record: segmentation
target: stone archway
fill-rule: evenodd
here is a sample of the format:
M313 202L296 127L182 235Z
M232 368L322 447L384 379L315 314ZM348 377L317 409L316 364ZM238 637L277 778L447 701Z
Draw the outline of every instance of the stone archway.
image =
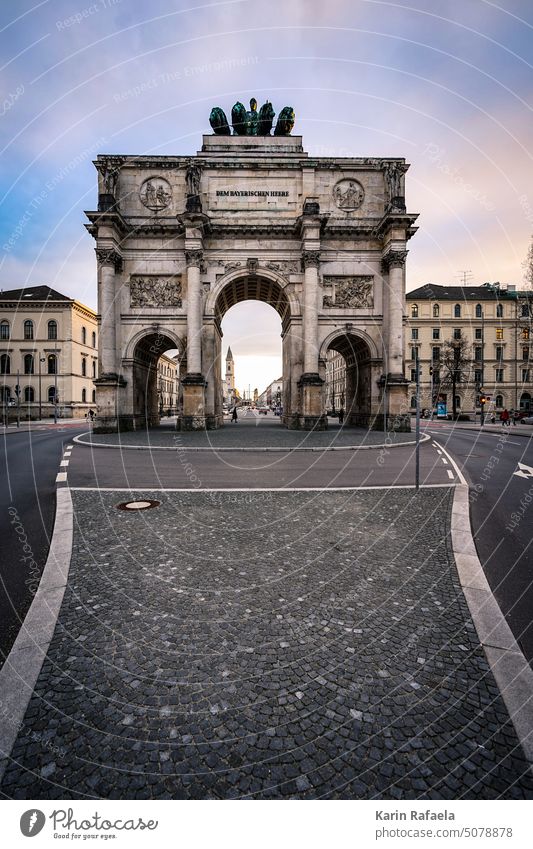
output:
M206 393L206 417L216 426L223 424L222 405L222 392L218 391L221 365L222 336L221 325L224 315L236 304L251 300L255 300L267 304L276 310L281 320L283 379L283 423L288 425L298 418L300 400L298 386L298 380L301 369L298 364L301 359L301 342L299 329L301 314L299 302L287 288L287 283L275 274L260 268L255 272L243 271L233 271L224 276L209 294L204 311L202 365L207 380Z
M345 416L345 423L349 425L368 427L372 425L376 414L377 391L373 377L373 365L381 362L377 359L374 342L365 334L359 334L355 331L341 330L332 333L324 342L321 349L321 361L325 363L328 351L333 351L341 355L345 361L346 371L346 379L345 396L342 400Z
M169 350L176 349L181 353L178 369L186 367L183 353L184 347L182 341L164 331L146 330L138 334L130 343L128 350L129 357L123 363L129 365L131 378L129 382L131 397L130 401L132 413L130 426L134 429L157 426L160 422L160 413L158 399L158 362L161 356Z

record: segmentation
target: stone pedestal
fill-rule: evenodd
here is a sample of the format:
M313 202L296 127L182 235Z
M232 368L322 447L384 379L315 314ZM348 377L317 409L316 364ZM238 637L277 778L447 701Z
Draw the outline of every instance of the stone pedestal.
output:
M119 392L127 385L121 376L114 374L109 374L102 376L94 381L97 391L97 414L94 423L93 431L97 433L103 433L116 432L122 430L131 430L131 424L126 417L122 417L120 414Z
M205 411L205 396L206 382L202 374L189 374L182 380L183 400L182 412L178 422L178 429L186 431L212 429L216 426L216 422L211 422Z
M409 383L405 378L394 375L388 375L385 384L385 378L382 379L382 387L386 392L386 397L387 429L391 431L410 432L411 428L410 424L411 420L410 410L408 402L408 391Z
M300 417L299 427L304 430L327 430L327 418L324 412L323 395L323 381L317 373L304 373L301 378L299 384L301 388L302 396L302 414Z

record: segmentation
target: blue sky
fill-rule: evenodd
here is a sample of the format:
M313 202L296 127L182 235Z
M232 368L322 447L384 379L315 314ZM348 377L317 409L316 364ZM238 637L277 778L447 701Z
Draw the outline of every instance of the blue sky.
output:
M270 98L276 110L292 103L306 150L315 155L405 156L411 164L407 193L408 209L420 213L419 232L409 246L408 289L425 282L458 282L459 269L469 269L474 283L490 281L521 283L523 262L533 227L533 198L531 148L533 5L529 0L404 0L268 0L232 0L228 2L107 0L4 0L0 9L0 33L3 103L0 108L1 192L1 251L0 288L47 283L95 307L95 264L92 240L85 231L83 210L96 206L96 176L91 161L98 152L188 154L199 149L211 107L217 103L229 110L233 101ZM271 341L242 340L242 354L276 355L280 344L277 317L267 309L249 305L251 319L263 330L272 327ZM228 312L225 337L238 357L238 323ZM278 376L277 362L269 364L271 379Z

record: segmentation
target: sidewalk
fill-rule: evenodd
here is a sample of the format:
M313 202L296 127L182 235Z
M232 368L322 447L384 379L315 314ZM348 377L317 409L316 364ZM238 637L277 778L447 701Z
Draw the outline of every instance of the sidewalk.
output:
M125 493L74 490L74 540L70 573L57 627L2 782L2 793L13 798L345 798L388 799L533 798L533 781L508 715L481 648L458 580L449 538L453 488L420 492L395 490L335 492L134 493L137 500L158 498L160 506L142 511L116 510Z

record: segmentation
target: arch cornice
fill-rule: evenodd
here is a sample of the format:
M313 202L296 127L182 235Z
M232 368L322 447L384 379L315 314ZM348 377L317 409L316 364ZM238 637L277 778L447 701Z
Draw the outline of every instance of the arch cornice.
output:
M245 267L231 270L224 274L211 289L207 297L204 308L204 317L211 317L215 315L215 308L217 300L221 293L229 286L239 281L248 277L261 278L270 282L277 284L283 292L288 301L291 319L302 315L300 300L294 292L289 290L289 281L281 274L271 269L265 268L259 265L252 274Z
M366 343L370 352L370 358L373 360L381 360L381 356L378 350L376 343L368 333L358 327L353 327L349 329L341 326L328 334L321 344L319 352L319 359L325 361L328 349L333 341L340 336L349 335L360 339Z
M148 324L143 327L128 340L123 356L123 360L133 360L135 352L135 348L142 339L151 336L157 336L166 337L174 343L172 347L176 348L182 357L186 352L186 345L185 340L180 337L173 331L162 324L158 324L155 328L153 324ZM165 353L163 350L161 354Z

